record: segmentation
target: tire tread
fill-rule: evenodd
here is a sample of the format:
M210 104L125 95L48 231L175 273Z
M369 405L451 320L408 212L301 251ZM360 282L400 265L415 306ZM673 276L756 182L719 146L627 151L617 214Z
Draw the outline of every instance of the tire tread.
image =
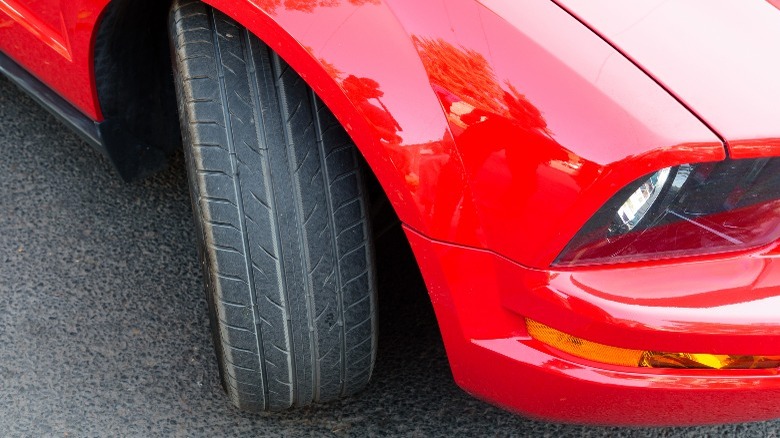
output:
M171 36L187 162L213 328L224 386L234 404L251 411L277 410L327 401L355 393L366 385L373 369L376 347L376 292L366 197L357 150L336 119L307 85L277 54L228 17L196 1L175 1L171 15Z

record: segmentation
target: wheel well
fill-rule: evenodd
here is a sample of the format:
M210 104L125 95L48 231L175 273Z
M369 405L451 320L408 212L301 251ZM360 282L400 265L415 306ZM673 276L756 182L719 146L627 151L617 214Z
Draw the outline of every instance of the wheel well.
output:
M98 99L105 121L101 125L101 133L109 156L125 180L136 180L167 167L169 155L181 148L180 129L168 38L168 13L173 0L112 0L105 9L97 31L94 46L94 59L95 79ZM392 229L400 227L400 222L384 190L370 166L364 161L362 166L369 178L369 194L373 208L372 214L376 233L383 235Z
M166 167L169 155L181 146L180 134L167 34L167 20L170 1L144 0L113 0L107 5L97 30L94 45L94 59L95 81L99 104L105 120L101 125L101 135L108 155L125 180L137 179Z

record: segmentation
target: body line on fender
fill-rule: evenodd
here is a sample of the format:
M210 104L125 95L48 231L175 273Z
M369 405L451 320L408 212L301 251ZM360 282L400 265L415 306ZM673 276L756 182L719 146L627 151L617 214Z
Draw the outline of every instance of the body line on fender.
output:
M723 135L719 132L706 120L700 115L677 94L671 90L671 88L654 76L635 59L619 47L612 41L592 26L582 18L564 6L557 0L550 0L563 11L568 14L597 36L636 67L666 92L691 114L697 119L721 141L727 158L729 158L730 154L727 141Z

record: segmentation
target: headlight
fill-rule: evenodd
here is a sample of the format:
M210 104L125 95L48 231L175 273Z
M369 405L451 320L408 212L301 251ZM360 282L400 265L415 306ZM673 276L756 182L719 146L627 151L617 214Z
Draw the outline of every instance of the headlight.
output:
M588 221L557 258L554 265L565 266L611 263L677 257L747 249L767 244L780 238L780 158L750 160L728 160L716 163L687 164L663 169L638 179L616 194Z

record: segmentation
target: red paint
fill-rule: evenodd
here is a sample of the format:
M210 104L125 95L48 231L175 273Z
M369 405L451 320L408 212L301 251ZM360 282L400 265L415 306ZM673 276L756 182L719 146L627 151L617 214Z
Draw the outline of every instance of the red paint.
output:
M102 119L94 88L94 72L92 66L92 50L93 36L102 10L110 0L0 0L0 50L12 58L86 114L96 120Z
M235 18L275 49L314 88L347 129L379 179L405 226L431 295L457 382L471 393L516 411L557 420L597 423L680 424L751 420L780 416L780 382L773 372L669 372L610 368L555 353L529 339L522 321L525 316L584 338L621 347L731 354L779 354L780 320L776 314L780 292L780 266L772 246L746 252L600 267L550 270L550 264L593 213L617 191L640 176L668 166L725 159L724 138L733 157L780 154L779 62L778 36L780 13L765 3L735 6L726 2L691 8L669 1L630 31L621 34L614 2L562 2L576 17L552 2L364 0L282 2L278 0L206 0L210 5ZM31 13L8 14L11 0L0 2L0 48L94 119L100 119L91 60L95 28L108 0L12 0ZM677 45L666 51L656 48L663 29L669 29ZM51 9L36 9L33 4L59 7L62 28L53 27Z
M0 0L0 12L5 14L12 19L20 26L57 53L65 58L69 61L72 61L72 56L70 52L68 36L66 32L62 32L63 29L58 30L55 26L63 28L65 24L61 21L61 15L57 14L48 16L48 22L35 13L31 11L22 4L15 0Z

